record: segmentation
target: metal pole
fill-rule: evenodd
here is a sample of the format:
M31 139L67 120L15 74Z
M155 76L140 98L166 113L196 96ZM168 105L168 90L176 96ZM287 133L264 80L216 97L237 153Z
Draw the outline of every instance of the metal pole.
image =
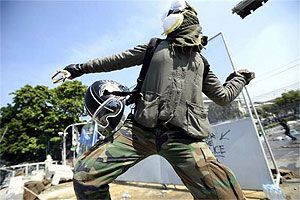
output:
M266 135L266 134L260 120L259 116L253 103L250 96L246 86L244 88L246 92L248 99L251 105L258 122L264 138L266 145L267 148L270 154L271 159L275 168L277 175L277 177L280 176L280 173L276 162L267 138ZM236 72L236 69L231 56L229 52L227 44L224 36L222 32L217 35L221 34L222 38L222 40L224 44L230 60L232 66L234 71ZM254 124L255 129L257 130L252 113L249 105L248 102L247 102L244 94L242 90L243 97L245 101L247 107L251 118Z
M75 150L73 152L73 165L75 163L76 149L77 149L78 139L78 133L77 135L78 131L77 130L76 137L75 134L74 125L72 127L72 146L73 148L73 143L74 137L73 139L74 135L76 138L76 140L77 144L75 145L74 146L75 146Z
M226 50L227 53L229 57L232 67L235 73L236 71L236 70L235 66L233 62L233 60L229 51L226 41L222 32L218 33L221 35L223 43L224 43ZM248 103L245 95L242 89L242 95L243 97L251 119L254 119L252 114L251 109ZM245 88L244 86L245 90L247 90L246 85Z
M231 65L235 73L236 71L236 70L234 66L232 58L230 52L229 52L227 44L225 40L222 32L221 32L217 34L208 40L209 41L210 41L221 35L223 43L224 43L226 50L227 53L229 57L231 64ZM248 111L251 118L252 119L253 119L253 115L252 114L251 109L246 99L244 92L242 90L242 95L246 105Z
M72 127L72 143L73 142L74 132L74 124ZM73 153L73 164L74 162L75 150ZM73 145L73 143L71 145L72 147Z
M63 165L66 165L66 132L63 132Z
M25 174L27 177L28 174L28 170L29 172L28 167L28 163L25 167Z
M223 33L220 33L222 32L219 33L212 37L207 40L210 41L214 39Z
M247 91L245 87L245 90L247 94L249 98L250 104L251 104L258 122L263 136L264 138L264 140L266 144L266 146L270 154L271 159L273 162L275 169L275 170L277 174L276 176L277 176L276 180L279 180L281 176L280 173L279 169L275 160L275 158L272 151L265 132L260 119L258 115L257 111L250 97L249 96L250 96L248 92L248 89ZM275 183L277 183L279 187L279 185L278 181Z

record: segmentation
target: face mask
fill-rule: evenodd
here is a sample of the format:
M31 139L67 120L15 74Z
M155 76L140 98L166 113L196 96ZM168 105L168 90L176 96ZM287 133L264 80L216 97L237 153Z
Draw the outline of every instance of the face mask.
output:
M181 13L187 6L185 1L183 0L174 0L172 3L170 8L168 12L167 12L162 16L163 28L163 34L166 35L167 35L177 29L182 23L184 18L182 13Z
M177 29L182 24L183 20L183 18L184 18L182 13L178 13L176 14L171 14L165 18L163 20L163 34L166 35L167 35Z

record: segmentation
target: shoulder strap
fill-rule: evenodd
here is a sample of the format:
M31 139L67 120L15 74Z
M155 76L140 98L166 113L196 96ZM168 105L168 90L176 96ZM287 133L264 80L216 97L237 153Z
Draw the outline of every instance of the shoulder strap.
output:
M139 76L137 80L137 83L134 89L130 92L126 93L126 94L121 92L119 95L120 96L125 96L130 95L130 96L126 101L126 105L129 105L135 103L141 96L140 94L144 79L145 79L150 63L156 48L162 40L163 39L156 38L152 38L149 42L148 46L146 50L143 62L142 67L140 71Z
M139 76L137 80L137 83L135 87L132 91L127 92L121 91L114 91L110 92L106 90L105 90L103 94L106 95L112 94L118 96L123 96L132 95L131 98L128 99L126 104L128 105L134 103L135 99L139 94L141 90L143 83L144 80L146 75L152 58L156 48L162 40L163 39L155 38L151 38L151 39L148 44L145 54L141 70L140 71Z
M210 69L210 65L205 57L201 54L200 54L204 64L203 79L203 84L207 76Z
M141 90L143 82L146 76L150 63L156 48L162 40L163 39L156 38L152 38L149 42L144 58L141 70L140 71L139 76L137 80L137 84L135 88L136 89Z

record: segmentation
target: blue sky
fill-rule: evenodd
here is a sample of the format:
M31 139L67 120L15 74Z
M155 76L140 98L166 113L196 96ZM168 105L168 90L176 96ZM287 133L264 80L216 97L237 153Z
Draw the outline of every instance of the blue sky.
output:
M113 1L1 1L1 55L0 106L4 106L12 100L10 93L27 84L34 86L40 84L52 88L57 86L51 83L51 75L58 69L72 63L86 62L91 59L121 52L138 44L147 43L151 37L162 37L161 16L169 8L171 0L159 1L149 1L115 0ZM204 34L211 37L220 32L224 34L234 61L236 68L247 68L256 72L257 79L252 82L248 88L251 95L254 99L268 92L297 83L299 87L300 27L299 1L270 0L252 14L242 20L237 14L232 14L231 10L240 0L216 1L187 1L196 8ZM79 80L88 85L99 79L109 79L117 81L125 85L130 86L134 84L139 71L137 67L114 72L83 75ZM214 72L221 77L230 72L231 68L229 60L222 60L220 55L221 43L217 40L209 45L204 53L208 57Z

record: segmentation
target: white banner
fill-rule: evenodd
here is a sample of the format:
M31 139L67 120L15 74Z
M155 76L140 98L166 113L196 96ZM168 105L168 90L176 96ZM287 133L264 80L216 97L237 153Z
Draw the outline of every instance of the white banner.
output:
M247 118L241 120L219 124L213 127L213 131L208 138L207 142L210 148L216 157L219 161L227 166L233 171L241 185L243 189L262 189L262 184L269 184L273 183L272 175L268 165L266 157L262 146L257 135L251 119Z

